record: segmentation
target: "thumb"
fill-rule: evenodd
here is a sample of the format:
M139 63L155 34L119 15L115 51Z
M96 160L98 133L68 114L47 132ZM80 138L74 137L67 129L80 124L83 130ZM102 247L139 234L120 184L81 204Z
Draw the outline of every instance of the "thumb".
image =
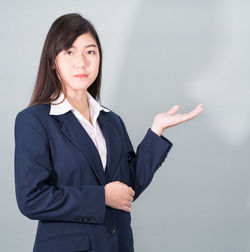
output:
M174 115L177 111L179 109L179 105L175 105L167 112L165 112L171 115Z

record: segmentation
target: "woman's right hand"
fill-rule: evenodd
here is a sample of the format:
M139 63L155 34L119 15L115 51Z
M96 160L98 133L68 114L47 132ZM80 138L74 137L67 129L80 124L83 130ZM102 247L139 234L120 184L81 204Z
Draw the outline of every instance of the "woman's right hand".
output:
M133 197L135 193L133 189L125 184L119 181L115 181L109 183L104 186L105 192L105 204L110 207L125 211L130 212L130 209L132 206Z

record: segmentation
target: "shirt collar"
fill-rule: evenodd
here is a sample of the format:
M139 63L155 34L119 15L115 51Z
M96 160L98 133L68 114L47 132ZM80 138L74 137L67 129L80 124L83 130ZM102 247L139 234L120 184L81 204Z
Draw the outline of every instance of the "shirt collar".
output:
M55 101L51 102L50 109L50 115L60 115L65 113L71 110L75 111L75 110L72 105L68 102L67 97L62 103L58 104L54 104L61 102L64 98L64 94L62 91L59 96ZM110 110L105 108L98 103L91 95L87 90L87 97L89 104L91 116L92 118L92 115L97 114L102 110L106 112L110 112Z

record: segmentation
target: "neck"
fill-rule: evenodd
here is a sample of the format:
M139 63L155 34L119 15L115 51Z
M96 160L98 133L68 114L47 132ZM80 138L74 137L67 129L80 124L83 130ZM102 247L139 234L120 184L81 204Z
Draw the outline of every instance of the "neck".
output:
M89 110L89 106L87 96L87 90L83 89L85 90L76 90L68 92L67 93L66 97L69 102L76 110L81 111L87 111Z

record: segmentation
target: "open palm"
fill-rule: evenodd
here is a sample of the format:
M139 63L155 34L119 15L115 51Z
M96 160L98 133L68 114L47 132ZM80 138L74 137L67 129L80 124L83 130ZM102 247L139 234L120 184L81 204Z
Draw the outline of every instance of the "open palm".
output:
M161 135L164 130L169 127L171 127L184 122L192 119L198 115L204 110L202 104L199 104L195 109L190 112L186 114L176 114L176 113L179 108L179 106L177 105L173 106L170 110L164 113L157 114L154 119L153 126L152 124L151 130L158 134L159 135Z

